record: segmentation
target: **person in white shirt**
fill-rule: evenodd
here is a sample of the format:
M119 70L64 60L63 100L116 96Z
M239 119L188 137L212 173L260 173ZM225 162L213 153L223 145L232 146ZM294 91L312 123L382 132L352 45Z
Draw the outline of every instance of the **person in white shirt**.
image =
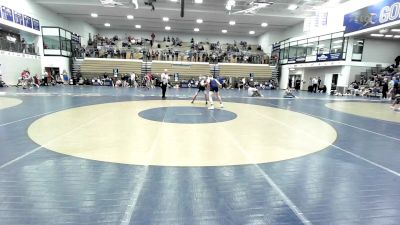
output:
M248 89L248 96L251 97L263 97L260 93L257 88L254 87L254 85L251 85Z
M243 77L241 80L241 83L238 84L238 89L240 90L242 86L243 90L244 88L245 90L246 78Z
M133 73L131 73L130 78L131 83L130 84L131 87L135 87L136 88L137 87L136 80L136 75L133 71Z
M316 93L318 89L318 80L315 76L312 80L313 92Z
M170 78L169 77L168 71L166 68L162 74L161 73L161 78L162 86L161 84L162 90L162 99L165 99L166 97L165 95L166 93L168 82Z

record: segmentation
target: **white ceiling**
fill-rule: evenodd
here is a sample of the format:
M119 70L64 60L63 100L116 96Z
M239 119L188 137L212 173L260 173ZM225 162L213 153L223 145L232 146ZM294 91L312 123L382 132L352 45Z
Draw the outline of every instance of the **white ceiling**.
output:
M172 28L170 32L181 33L194 33L193 29L196 27L200 28L200 33L205 34L221 34L221 29L226 29L230 35L249 35L249 31L253 30L256 32L254 36L258 36L269 30L274 30L285 29L298 23L302 22L305 17L314 15L316 7L328 2L330 0L271 0L274 4L258 11L257 15L229 15L225 9L226 0L203 0L203 4L194 4L194 0L185 0L185 18L180 18L180 1L176 2L172 2L169 0L158 0L154 3L156 10L151 11L149 6L144 5L144 0L138 0L139 4L139 9L134 9L132 4L129 8L119 7L111 8L102 6L99 0L32 0L62 16L71 19L83 20L98 29L106 29L103 24L107 22L111 24L111 29L126 30L135 30L135 25L140 24L143 31L164 31L164 27L168 25ZM296 4L300 6L296 11L291 11L286 8L291 4ZM229 26L229 20L236 20L236 26ZM204 20L203 24L195 24L198 17ZM169 22L163 22L161 18L166 16L170 18ZM90 13L96 13L100 16L97 18L91 18ZM127 20L126 15L134 15L134 20ZM269 27L261 27L261 22L267 22ZM250 0L236 0L242 3ZM116 1L127 2L127 0L118 0Z
M391 26L384 29L379 29L361 34L354 36L363 39L377 39L381 40L398 41L400 40L399 35L400 37L400 26L396 25L395 26ZM373 34L386 35L381 37L371 36ZM390 35L392 36L387 36Z

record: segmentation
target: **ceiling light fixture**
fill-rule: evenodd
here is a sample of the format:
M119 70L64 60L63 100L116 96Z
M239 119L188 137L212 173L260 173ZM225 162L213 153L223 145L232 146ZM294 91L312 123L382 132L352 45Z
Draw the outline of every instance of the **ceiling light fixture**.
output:
M127 15L127 19L129 20L133 20L134 18L134 16L132 15Z
M396 35L393 37L397 39L398 38L400 38L400 35Z
M400 29L391 29L392 32L400 32Z
M201 30L198 28L194 28L194 30L195 32L199 32Z
M167 31L171 30L171 27L170 26L166 26L165 29L165 30L169 30Z
M164 17L161 19L165 22L168 22L169 20L169 18L168 17Z
M98 17L98 14L96 13L91 13L91 17L96 18Z
M389 30L387 29L380 29L382 30L378 30L380 31L378 32L382 34L383 32L383 34L389 32Z
M260 25L263 27L267 27L268 25L268 23L265 23L265 22Z
M229 25L233 26L237 23L235 21L229 21Z
M385 35L386 38L390 38L394 36L395 35Z
M203 0L194 0L194 3L197 4L202 4L203 2Z
M135 25L135 28L140 29L141 29L141 25Z
M169 0L172 2L178 2L178 0Z
M295 10L299 7L295 4L292 4L288 6L288 9L291 10Z
M236 6L236 1L234 0L228 0L228 1L225 7L228 11L232 10L232 8Z
M225 30L220 31L223 33L227 33L227 30L223 29Z
M254 35L255 33L255 31L249 31L250 36L251 35Z
M196 22L200 24L203 23L203 19L197 19Z
M381 34L371 34L372 37L383 37L385 35Z
M105 23L104 26L106 27L110 27L112 25L109 23Z

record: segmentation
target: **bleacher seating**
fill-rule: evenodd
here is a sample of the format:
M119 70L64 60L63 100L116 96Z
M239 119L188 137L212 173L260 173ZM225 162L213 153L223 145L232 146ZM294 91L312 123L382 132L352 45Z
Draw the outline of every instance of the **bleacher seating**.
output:
M210 68L208 63L195 63L173 62L161 62L153 61L152 66L152 73L159 74L160 74L165 70L163 69L168 69L169 74L172 74L179 73L179 76L180 80L187 80L191 78L195 78L196 79L201 75L209 75L210 73Z
M140 74L141 72L142 61L126 60L101 59L84 59L81 65L81 72L84 77L87 78L97 77L102 75L106 73L110 75L112 74L114 68L118 68L120 74L123 74L135 72L136 74Z
M141 74L142 70L142 60L129 60L107 59L93 59L85 58L81 64L81 74L86 78L100 77L105 73L111 76L113 69L118 68L119 70L119 74L124 74L134 72L137 74ZM150 67L152 73L160 75L166 69L168 69L169 74L179 73L179 80L198 79L199 76L205 76L210 74L210 63L173 62L165 61L152 61ZM258 81L263 82L272 79L272 68L268 65L243 64L219 63L220 75L227 78L232 77L236 78L241 77L249 77L250 72L254 74L254 81Z
M271 79L272 79L272 75L273 69L268 65L263 65L241 64L227 64L221 63L220 66L220 75L226 77L249 77L249 74L252 73L254 74L254 80L257 81L265 81Z

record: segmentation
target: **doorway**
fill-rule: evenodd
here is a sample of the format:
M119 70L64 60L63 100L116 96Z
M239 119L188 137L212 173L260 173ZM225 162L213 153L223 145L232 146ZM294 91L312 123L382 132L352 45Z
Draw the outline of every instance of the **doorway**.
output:
M336 90L338 81L338 76L340 75L336 74L332 74L332 79L331 90Z
M301 82L301 75L295 74L291 75L289 75L289 81L288 86L289 88L293 88L297 90L300 90Z
M46 83L49 84L55 84L52 82L58 83L62 82L62 80L60 74L60 68L56 67L45 67L45 71L47 72L50 77L51 78L48 78Z

